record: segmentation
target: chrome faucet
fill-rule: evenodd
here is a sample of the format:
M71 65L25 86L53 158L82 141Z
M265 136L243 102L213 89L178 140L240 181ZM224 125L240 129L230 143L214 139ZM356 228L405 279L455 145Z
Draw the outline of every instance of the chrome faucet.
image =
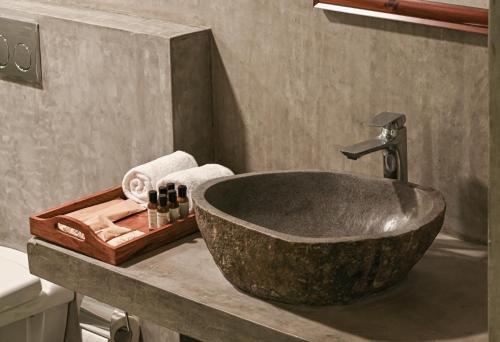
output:
M405 125L406 119L405 115L397 113L384 112L375 116L369 124L369 126L376 127L381 127L381 134L375 139L369 140L343 148L341 151L348 159L356 160L365 155L376 151L383 150L383 170L385 178L398 179L405 184L408 180L407 155L407 134Z

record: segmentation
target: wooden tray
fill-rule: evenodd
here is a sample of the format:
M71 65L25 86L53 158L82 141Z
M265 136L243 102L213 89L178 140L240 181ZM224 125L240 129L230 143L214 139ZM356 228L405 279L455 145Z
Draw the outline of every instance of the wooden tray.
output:
M60 206L30 217L30 230L31 234L46 240L108 263L117 265L140 253L152 250L198 231L194 214L190 214L187 218L179 220L173 224L169 224L153 230L148 229L147 211L129 216L116 222L120 226L142 231L145 234L115 247L108 244L99 238L90 227L82 222L65 215L72 212L118 198L125 198L121 187L116 187ZM85 236L84 240L58 229L58 224L62 224L80 231Z

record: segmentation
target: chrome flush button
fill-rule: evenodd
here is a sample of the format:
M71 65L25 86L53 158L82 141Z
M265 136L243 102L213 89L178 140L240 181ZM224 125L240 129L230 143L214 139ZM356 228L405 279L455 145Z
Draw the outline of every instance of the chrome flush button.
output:
M0 69L4 68L8 65L9 61L9 47L7 39L2 35L0 33Z
M2 17L5 13L0 13L0 79L23 83L27 83L38 88L42 88L42 77L39 32L39 27L36 21L36 17L31 17L28 15L25 17L12 18Z
M19 71L26 72L30 70L32 62L31 52L29 48L26 44L22 43L18 43L20 44L17 44L14 50L14 58L15 64Z

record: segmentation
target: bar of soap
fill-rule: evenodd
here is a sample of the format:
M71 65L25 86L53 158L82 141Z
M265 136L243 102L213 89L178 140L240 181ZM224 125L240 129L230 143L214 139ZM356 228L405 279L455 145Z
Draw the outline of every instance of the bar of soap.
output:
M119 198L89 207L87 207L64 215L80 221L86 224L97 233L112 226L110 223L145 210L146 209L142 206L129 199L126 200ZM58 228L63 231L84 240L84 235L76 229L58 223ZM109 230L102 233L99 237L105 241L129 231L130 230L124 231L122 230L120 234L117 233L113 236L107 233L109 232L113 234L111 230Z
M82 221L90 226L94 231L99 230L108 226L99 217L104 217L114 222L120 219L139 212L145 210L145 208L131 200L123 200L119 199L118 201L115 200L111 205L92 211L86 213L87 218Z
M130 230L129 228L122 227L117 225L114 225L100 230L96 232L99 238L100 238L104 241L107 241L112 239L123 235L131 231Z
M144 232L136 230L134 230L130 232L107 241L108 244L112 246L117 246L133 239L140 236L144 235Z

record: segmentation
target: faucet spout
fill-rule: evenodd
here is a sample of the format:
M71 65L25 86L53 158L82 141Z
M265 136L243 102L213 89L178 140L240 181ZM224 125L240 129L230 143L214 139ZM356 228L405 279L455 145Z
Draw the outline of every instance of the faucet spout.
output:
M347 158L352 160L356 160L367 154L380 150L387 149L389 144L388 142L382 139L373 139L365 141L350 146L344 147L341 151Z
M364 141L350 146L345 147L340 151L349 159L356 160L367 154L382 150L383 152L383 170L385 178L398 179L405 184L408 180L407 159L407 137L405 124L406 118L404 114L383 112L374 117L370 125L377 127L381 127L380 135L374 139Z

